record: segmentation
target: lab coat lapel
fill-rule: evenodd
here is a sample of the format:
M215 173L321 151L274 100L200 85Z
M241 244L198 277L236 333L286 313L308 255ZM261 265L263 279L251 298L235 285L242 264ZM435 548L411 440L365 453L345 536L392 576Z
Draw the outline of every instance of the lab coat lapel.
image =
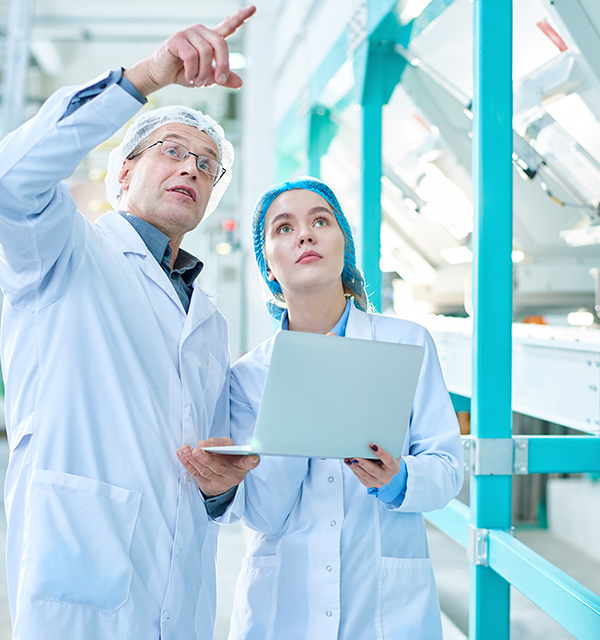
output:
M211 316L218 310L216 304L211 300L214 296L201 289L195 281L192 296L182 337L182 341L186 339L197 329Z
M369 314L358 309L352 303L350 310L350 312L346 329L346 337L369 340L373 340L374 338L371 317Z
M161 267L151 254L141 237L130 223L117 212L111 211L102 216L96 223L111 239L111 245L124 254L136 254L140 258L139 266L144 276L160 287L176 306L180 309L181 313L186 314L174 288L169 281L167 276Z
M282 329L279 327L274 336L267 341L263 345L263 354L264 364L267 368L270 365L275 337Z

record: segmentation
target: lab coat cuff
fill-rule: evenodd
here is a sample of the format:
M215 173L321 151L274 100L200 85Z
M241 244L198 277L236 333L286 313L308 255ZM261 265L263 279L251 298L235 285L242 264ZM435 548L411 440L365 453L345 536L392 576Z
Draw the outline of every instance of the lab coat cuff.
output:
M389 483L380 488L374 487L368 489L368 493L375 496L383 503L394 503L394 507L400 506L405 497L407 484L407 467L403 457L401 458L399 471L392 479Z
M234 499L237 489L236 485L224 493L216 496L206 496L201 492L204 498L207 513L211 519L215 519L223 515Z

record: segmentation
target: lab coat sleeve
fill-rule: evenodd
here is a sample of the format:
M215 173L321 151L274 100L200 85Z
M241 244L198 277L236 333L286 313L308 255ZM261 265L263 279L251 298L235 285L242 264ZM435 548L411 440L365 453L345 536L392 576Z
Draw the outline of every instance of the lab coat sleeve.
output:
M386 509L407 512L425 512L442 508L457 495L461 488L463 480L463 461L462 444L457 419L444 382L434 342L427 330L423 328L420 342L425 349L423 362L414 400L409 430L408 455L403 456L407 467L407 479L406 492L403 500L396 500L385 504Z
M308 459L288 457L263 456L258 467L248 473L243 482L243 503L234 501L234 508L242 509L241 513L244 524L253 530L269 535L275 535L283 529L288 517L297 503L302 493L303 482L308 472ZM231 395L230 402L232 438L236 444L246 444L250 442L255 426L260 398L250 399L244 390L244 380L251 381L253 371L234 368L231 380Z
M82 87L62 89L49 98L33 118L11 133L0 144L0 284L11 303L26 307L36 304L35 292L43 287L47 304L60 296L71 274L76 270L81 253L76 250L85 234L86 222L81 215L76 215L76 206L64 181L72 174L85 155L116 132L141 106L140 102L118 85L114 84L67 116L63 117L72 98Z

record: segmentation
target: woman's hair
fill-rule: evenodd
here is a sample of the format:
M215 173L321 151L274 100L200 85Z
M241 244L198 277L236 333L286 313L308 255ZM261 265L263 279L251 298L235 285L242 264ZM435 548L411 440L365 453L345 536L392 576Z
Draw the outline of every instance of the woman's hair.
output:
M334 193L326 184L315 178L307 176L294 180L276 184L265 190L258 200L253 214L252 225L255 256L259 270L271 294L271 298L267 300L267 307L270 313L275 318L279 320L286 306L285 300L281 287L277 281L269 280L264 249L264 224L265 216L270 206L275 199L284 192L297 189L311 191L323 197L330 205L343 234L345 243L344 267L342 273L342 283L346 294L352 298L356 307L364 311L372 310L367 294L364 277L357 265L354 241L348 221Z

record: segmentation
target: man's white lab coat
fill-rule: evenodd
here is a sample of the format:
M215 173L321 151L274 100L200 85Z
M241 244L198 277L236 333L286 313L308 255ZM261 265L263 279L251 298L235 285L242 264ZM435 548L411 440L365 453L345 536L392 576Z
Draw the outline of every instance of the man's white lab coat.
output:
M152 640L212 638L215 607L215 554L217 525L208 520L199 488L176 459L176 449L185 443L195 446L199 438L228 434L228 393L229 363L226 322L204 292L195 286L187 315L167 277L135 230L120 214L109 212L92 225L78 212L64 182L85 155L121 127L142 105L116 84L61 120L74 91L66 89L51 97L37 116L0 143L0 280L5 298L1 325L2 365L6 380L6 419L11 454L6 483L6 494L9 598L14 627L13 640Z

